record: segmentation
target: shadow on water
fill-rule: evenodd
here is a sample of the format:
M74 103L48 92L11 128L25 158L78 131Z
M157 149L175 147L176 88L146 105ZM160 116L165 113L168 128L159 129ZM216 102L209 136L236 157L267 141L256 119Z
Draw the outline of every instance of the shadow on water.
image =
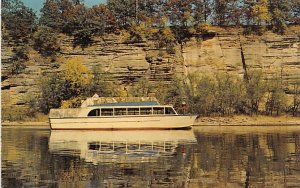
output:
M296 127L288 129L270 127L265 129L244 127L195 127L191 130L138 131L54 131L30 129L16 129L2 128L2 187L144 187L159 187L164 186L171 187L260 187L290 187L297 186L300 181L300 130Z

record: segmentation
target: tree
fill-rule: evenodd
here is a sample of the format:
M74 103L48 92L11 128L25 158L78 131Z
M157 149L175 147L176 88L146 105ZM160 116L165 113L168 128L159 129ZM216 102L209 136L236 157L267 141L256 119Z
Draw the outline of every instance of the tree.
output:
M293 116L297 116L299 112L300 104L300 83L298 82L297 84L297 82L293 84L293 100L291 105L290 106L290 111L292 112Z
M300 1L298 0L291 0L291 17L290 22L294 24L300 24Z
M254 23L255 23L260 26L262 25L266 25L270 19L270 16L268 10L268 0L260 0L255 3L256 4L252 7L253 17Z
M155 39L156 43L156 47L160 49L165 48L166 48L167 53L172 54L176 53L175 52L175 49L176 41L175 37L171 29L164 24L158 31L153 34L153 38Z
M40 25L49 27L53 29L58 32L61 32L62 30L63 22L61 13L58 2L57 0L46 0L41 10Z
M186 95L185 88L183 81L179 80L178 78L174 78L171 84L168 88L166 92L165 98L164 99L165 103L174 105L175 108L180 109L177 111L182 112L183 112L183 105L187 103L187 99Z
M129 96L138 97L145 97L150 95L153 88L152 84L150 83L148 79L144 78L140 78L137 82L129 91Z
M263 79L263 75L261 71L257 70L249 70L247 73L247 77L245 81L246 94L247 106L249 107L251 114L256 113L254 114L258 114L259 109L259 105L266 91L266 84L264 80Z
M273 112L276 112L277 116L278 115L286 109L287 105L287 97L285 92L282 87L282 83L280 79L278 78L276 78L270 82L268 86L268 96L266 104L266 111L269 115L273 115Z
M241 8L242 2L239 0L216 0L214 3L214 23L218 25L219 26L234 25L238 25L240 24L240 20L242 13Z
M269 0L269 10L271 17L271 29L276 32L281 34L285 34L284 33L287 28L286 22L289 20L290 16L290 8L291 10L290 4L290 0Z
M195 0L192 7L193 11L193 14L194 24L201 24L207 22L209 17L211 13L212 7L212 1L208 0Z
M138 0L108 0L107 3L108 9L115 15L117 23L119 28L124 29L124 28L127 29L130 27L133 22L137 22L136 15L136 1Z
M98 35L102 35L104 33L108 33L115 32L117 27L116 18L114 14L107 8L107 5L101 4L100 5L96 5L91 8L91 15L93 15L93 19L96 24L94 24L102 27L97 27L94 33Z
M43 113L47 114L51 108L59 108L61 105L62 100L66 99L65 95L67 91L66 92L66 88L64 85L64 80L62 80L60 75L57 73L51 73L53 74L43 75L44 76L40 79L39 87L40 91L39 102L39 108Z
M174 36L177 41L181 46L181 50L182 49L185 42L187 42L192 35L193 30L192 32L193 27L192 23L193 19L192 14L192 6L193 8L192 0L180 1L182 0L170 0L166 5L166 13L168 17L170 23L172 27L172 32Z
M264 30L268 24L270 20L270 14L268 10L269 1L267 0L262 0L256 1L250 0L246 0L244 6L245 18L247 22L246 24L246 28L244 31L244 33L249 34L253 32L256 34L262 34Z
M101 67L99 66L94 66L92 69L92 78L90 83L85 93L83 94L86 96L91 96L95 94L96 93L100 96L106 97L117 96L121 96L120 88L117 83L113 82L110 74L108 73L103 71Z
M228 115L233 114L234 111L235 113L236 107L241 101L241 95L242 93L240 85L240 79L231 75L227 74L217 74L216 77L216 88L215 99L216 111L222 115Z
M2 3L2 22L3 22L6 29L7 29L8 33L12 40L13 40L17 43L20 43L27 42L33 32L35 31L36 27L36 16L34 12L31 8L26 7L20 0L3 0Z
M222 26L226 25L226 14L228 10L227 7L227 0L216 0L214 5L214 9L215 17L214 19L216 24L220 26Z
M91 81L91 74L88 68L82 64L82 59L78 58L71 58L73 59L69 59L61 66L62 72L62 78L65 82L66 94L68 96L64 97L67 99L78 96L84 93L86 89L89 85Z
M27 45L21 45L23 46L18 46L13 48L14 55L12 57L10 61L11 61L10 70L13 75L22 73L23 71L26 67L26 62L29 58L28 57Z
M194 112L199 113L199 114L208 116L209 115L214 111L215 101L216 87L216 83L214 79L210 77L206 76L203 76L198 82L196 86L196 90L195 94L194 99L191 105Z
M58 51L60 50L58 42L58 33L53 29L49 27L45 26L40 26L36 33L34 35L34 45L35 49L39 51L43 56L55 56Z

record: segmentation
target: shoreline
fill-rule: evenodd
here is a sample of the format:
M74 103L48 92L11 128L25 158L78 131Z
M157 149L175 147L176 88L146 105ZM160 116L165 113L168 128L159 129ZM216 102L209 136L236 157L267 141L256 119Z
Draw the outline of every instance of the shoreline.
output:
M237 116L225 117L202 117L198 118L193 126L193 127L210 126L300 126L300 117L282 116L277 117L263 116L255 116L235 115ZM22 121L18 122L1 122L2 127L37 127L35 126L44 127L49 127L50 129L49 122L50 121L39 121L41 122L33 121Z

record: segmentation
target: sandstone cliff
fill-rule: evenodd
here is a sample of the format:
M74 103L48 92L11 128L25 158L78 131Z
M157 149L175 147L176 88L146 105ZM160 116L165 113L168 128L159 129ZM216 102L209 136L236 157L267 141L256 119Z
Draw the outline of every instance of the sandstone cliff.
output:
M112 73L113 79L117 79L122 83L128 83L142 77L146 77L153 82L167 83L172 79L174 75L185 77L191 73L202 74L214 74L217 72L227 72L235 74L243 75L245 70L252 68L262 69L266 73L267 77L281 76L285 84L287 93L292 93L292 84L296 82L300 82L300 63L299 36L295 33L284 35L278 35L271 33L266 33L262 36L245 36L236 31L222 31L210 36L199 39L195 38L185 44L183 48L177 47L175 55L169 55L165 53L161 53L158 49L154 48L153 41L147 41L129 44L125 43L124 36L111 35L101 38L97 38L90 47L84 49L72 47L72 39L68 37L61 37L61 53L56 62L51 62L47 59L43 58L34 50L30 50L30 59L24 72L17 75L10 75L8 72L9 66L9 60L12 56L11 47L4 43L2 47L2 105L7 106L16 105L23 106L25 103L25 96L29 94L37 91L37 84L42 74L46 75L54 71L59 71L59 67L60 63L63 59L78 56L84 58L84 64L91 68L95 65L101 65L104 71Z

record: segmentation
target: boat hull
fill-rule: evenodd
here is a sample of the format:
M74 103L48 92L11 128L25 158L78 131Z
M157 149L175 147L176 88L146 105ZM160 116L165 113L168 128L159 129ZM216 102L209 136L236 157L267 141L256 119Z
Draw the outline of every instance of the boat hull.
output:
M120 117L116 116L110 117L87 117L65 118L50 118L50 125L52 130L103 130L126 129L174 129L187 128L193 125L193 124L197 116L177 115L172 115L170 116L138 116L131 117L133 116L124 116Z

